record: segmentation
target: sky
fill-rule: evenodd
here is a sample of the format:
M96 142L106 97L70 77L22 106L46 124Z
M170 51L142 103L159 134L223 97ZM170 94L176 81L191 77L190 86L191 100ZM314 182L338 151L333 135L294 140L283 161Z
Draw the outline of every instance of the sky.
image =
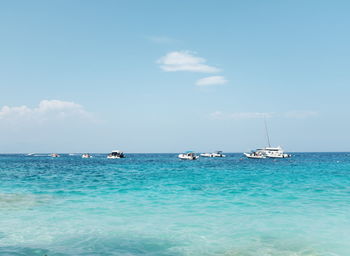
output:
M61 0L57 1L13 1L0 2L0 153L29 152L107 152L118 149L128 152L181 152L185 150L239 152L247 151L267 145L264 123L266 119L272 146L281 146L288 152L329 151L350 151L350 32L349 1L295 0L277 1L232 1L186 1L182 0L122 1Z

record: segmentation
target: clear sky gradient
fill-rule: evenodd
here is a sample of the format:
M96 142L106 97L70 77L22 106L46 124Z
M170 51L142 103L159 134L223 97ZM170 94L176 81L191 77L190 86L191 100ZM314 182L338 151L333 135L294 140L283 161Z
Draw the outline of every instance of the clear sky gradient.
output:
M63 1L2 1L0 7L0 152L108 152L114 149L120 149L126 152L177 152L187 150L204 151L223 150L227 152L241 152L266 145L263 116L267 119L272 145L282 145L287 151L350 151L350 26L350 1L129 1Z

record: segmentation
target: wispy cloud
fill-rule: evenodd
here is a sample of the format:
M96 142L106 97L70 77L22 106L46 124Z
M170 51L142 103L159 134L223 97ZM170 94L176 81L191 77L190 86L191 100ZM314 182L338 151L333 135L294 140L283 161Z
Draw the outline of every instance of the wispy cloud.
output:
M279 118L300 119L312 118L318 116L318 112L312 111L297 111L279 112L281 113L273 112L275 113L269 112L239 112L227 113L219 111L216 111L209 114L210 118L220 120L241 119L249 119L266 118L270 118L275 117Z
M208 86L224 84L228 82L223 76L209 76L211 77L207 77L197 80L196 85L199 86Z
M0 120L6 121L6 120L14 122L15 121L25 121L44 122L50 120L62 120L71 118L76 119L92 119L92 114L86 111L82 105L72 102L56 100L42 100L37 107L31 108L25 105L12 107L8 106L3 106L0 110Z
M268 118L272 117L272 113L260 112L240 112L230 113L226 113L219 111L217 111L209 114L212 119L218 119L222 120L227 119L249 119L264 118L264 117Z
M194 72L209 73L213 73L220 72L220 69L206 64L206 59L197 56L193 53L188 51L174 51L168 53L164 56L160 58L157 62L162 70L169 72L184 71Z

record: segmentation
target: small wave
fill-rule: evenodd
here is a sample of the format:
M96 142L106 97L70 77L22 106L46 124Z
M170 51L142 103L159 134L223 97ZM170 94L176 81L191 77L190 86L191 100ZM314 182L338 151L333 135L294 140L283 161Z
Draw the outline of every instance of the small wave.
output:
M314 245L301 241L297 241L292 239L288 240L277 238L268 237L268 238L261 237L256 240L249 243L241 247L232 248L223 255L226 256L255 256L259 255L268 256L337 256L337 254L327 252L319 248L315 248Z
M30 208L47 202L52 199L48 196L29 194L6 193L5 193L1 193L0 196L0 209L21 209Z
M23 247L11 246L7 246L5 247L0 247L0 255L7 256L68 256L65 254L52 252L46 249L38 248Z

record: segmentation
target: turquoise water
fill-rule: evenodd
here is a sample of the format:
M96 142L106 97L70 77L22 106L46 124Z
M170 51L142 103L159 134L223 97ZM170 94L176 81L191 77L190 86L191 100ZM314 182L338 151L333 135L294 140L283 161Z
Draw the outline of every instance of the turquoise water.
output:
M350 256L350 153L299 153L288 159L273 160L269 159L243 159L240 154L230 154L224 159L202 158L197 161L182 161L177 159L175 154L130 154L124 159L106 159L104 154L90 159L64 155L60 159L42 156L0 155L0 255L45 255L49 256L86 255L161 255L171 256L200 255L249 256Z

